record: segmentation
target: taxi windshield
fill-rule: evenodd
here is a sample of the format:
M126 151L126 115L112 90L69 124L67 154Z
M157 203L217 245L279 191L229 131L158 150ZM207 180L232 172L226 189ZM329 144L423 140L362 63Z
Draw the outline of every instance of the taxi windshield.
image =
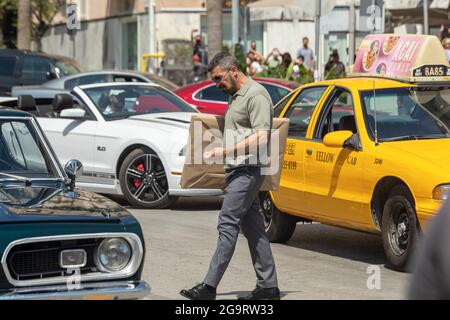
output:
M366 124L369 135L374 141L376 129L379 142L409 140L431 139L450 138L450 90L446 89L437 89L429 88L427 91L422 88L395 88L391 89L370 90L361 92L361 97Z
M0 123L0 180L3 184L4 180L26 181L28 179L38 179L59 178L57 171L43 143L34 129L30 121L24 120L16 120L2 119Z
M145 114L158 113L183 112L198 113L195 109L178 97L162 88L154 86L102 86L83 90L94 103L100 112L102 113L106 120L115 120L132 116Z

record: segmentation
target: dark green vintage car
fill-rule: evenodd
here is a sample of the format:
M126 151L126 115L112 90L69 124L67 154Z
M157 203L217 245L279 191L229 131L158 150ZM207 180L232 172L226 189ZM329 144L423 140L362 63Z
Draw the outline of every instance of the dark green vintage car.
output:
M144 262L145 246L141 228L137 220L126 210L114 202L104 197L75 188L75 179L81 173L82 164L75 160L70 161L64 169L59 165L56 156L35 119L27 113L3 109L0 113L0 300L29 299L134 299L146 297L150 290L148 284L140 279Z

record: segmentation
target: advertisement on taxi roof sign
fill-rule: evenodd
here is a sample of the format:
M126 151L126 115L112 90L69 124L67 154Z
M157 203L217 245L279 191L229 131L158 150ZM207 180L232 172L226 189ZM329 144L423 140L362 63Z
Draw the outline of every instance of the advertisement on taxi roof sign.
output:
M386 34L384 35L369 35L364 38L357 55L353 69L353 74L363 74L397 78L406 78L411 80L415 77L438 77L443 76L447 77L447 72L438 72L422 73L415 71L420 67L431 65L437 65L448 66L444 51L437 37L432 36L412 35L402 35Z
M391 35L373 35L365 38L358 52L355 64L354 72L359 73L373 73L382 75L409 76L412 65L415 61L419 50L423 43L424 38L412 37L403 38L399 36Z

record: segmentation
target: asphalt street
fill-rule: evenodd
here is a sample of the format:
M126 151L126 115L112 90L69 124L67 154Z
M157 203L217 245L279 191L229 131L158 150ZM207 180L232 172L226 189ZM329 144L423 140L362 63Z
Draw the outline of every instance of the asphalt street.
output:
M390 270L383 265L386 261L383 251L381 237L374 235L318 224L298 224L295 233L287 244L271 244L276 263L280 290L282 291L282 299L297 300L320 299L355 299L359 300L384 299L405 299L411 275ZM171 210L143 210L129 209L141 223L144 232L147 249L143 277L153 288L147 299L185 299L179 295L179 291L201 282L206 272L217 241L217 221L221 203L221 198L180 199ZM246 294L254 288L256 280L251 261L246 239L240 235L233 259L218 289L218 299L234 299L238 296Z

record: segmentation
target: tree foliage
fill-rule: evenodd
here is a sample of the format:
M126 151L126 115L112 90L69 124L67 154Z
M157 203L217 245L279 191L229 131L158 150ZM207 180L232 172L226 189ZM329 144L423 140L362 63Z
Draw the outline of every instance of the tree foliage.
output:
M64 0L32 0L31 2L32 22L33 20L32 29L32 38L37 44L39 52L42 48L41 41L42 39L50 28L53 21L55 17L62 7L65 5L66 1Z
M32 24L32 40L36 42L39 51L41 49L41 41L50 28L57 14L66 3L66 0L31 0ZM0 17L1 21L4 21L5 16L12 13L11 12L15 14L14 20L17 21L17 14L18 0L0 0ZM2 29L2 33L5 39L5 34L13 33L17 33L17 23L2 23L0 26Z
M1 35L0 47L15 48L15 43L17 35L17 0L0 0L0 23Z

